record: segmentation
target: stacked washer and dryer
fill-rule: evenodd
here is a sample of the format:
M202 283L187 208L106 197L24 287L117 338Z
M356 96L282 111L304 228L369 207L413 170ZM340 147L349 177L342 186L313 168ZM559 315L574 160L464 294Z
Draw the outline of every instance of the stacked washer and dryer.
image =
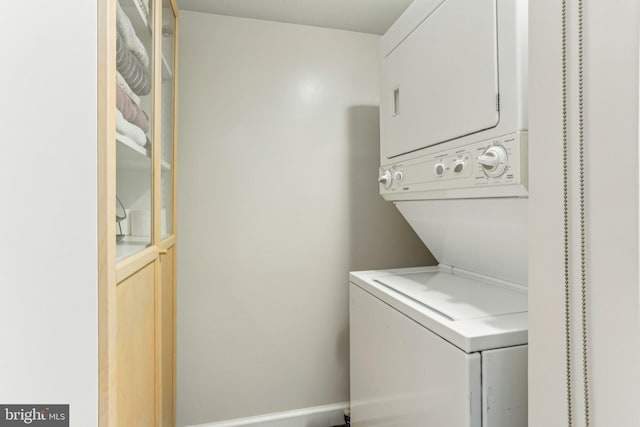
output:
M527 0L416 0L381 39L382 77L380 195L394 203L439 262L439 266L350 273L351 418L353 426L434 427L525 427L527 423L527 115L526 103L527 69Z

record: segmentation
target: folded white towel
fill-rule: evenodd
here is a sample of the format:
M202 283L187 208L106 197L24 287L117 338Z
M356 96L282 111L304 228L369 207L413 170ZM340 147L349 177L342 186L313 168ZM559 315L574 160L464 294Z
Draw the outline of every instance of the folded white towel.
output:
M117 2L117 30L123 37L127 46L134 56L136 56L147 70L149 67L149 56L144 46L138 37L129 18L122 8L119 2Z
M146 133L150 130L150 124L149 119L146 113L130 99L128 95L118 86L116 86L116 109L121 112L124 119L140 128Z
M122 75L129 86L135 93L141 96L145 96L149 94L151 89L151 81L149 73L140 60L132 52L127 46L123 36L118 31L116 43L116 70Z
M127 121L119 110L116 110L116 132L122 134L128 137L140 146L144 147L147 143L147 139L144 131L137 126Z
M116 72L116 80L117 84L131 99L136 105L141 106L141 101L139 96L133 92L122 75L118 72Z

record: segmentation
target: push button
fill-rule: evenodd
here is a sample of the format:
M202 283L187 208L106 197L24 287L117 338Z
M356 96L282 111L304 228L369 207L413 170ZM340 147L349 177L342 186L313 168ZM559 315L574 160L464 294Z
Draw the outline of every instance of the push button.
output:
M459 160L455 162L454 161L453 168L454 173L458 174L463 172L465 167L465 163L463 160Z

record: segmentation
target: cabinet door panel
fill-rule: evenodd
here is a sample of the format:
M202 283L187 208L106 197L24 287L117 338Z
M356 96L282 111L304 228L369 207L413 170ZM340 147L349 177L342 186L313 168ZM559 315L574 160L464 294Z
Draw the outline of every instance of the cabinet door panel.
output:
M116 62L115 66L116 80L116 117L115 128L116 160L116 215L117 261L121 261L141 251L153 243L152 229L153 161L154 143L153 126L155 113L153 106L155 83L154 79L153 18L153 1L121 0L116 4Z
M172 427L174 423L174 327L174 256L174 248L170 248L165 255L161 255L161 320L162 358L162 386L161 390L162 418L162 423L163 427Z
M117 426L155 427L155 321L154 264L152 263L118 285L116 290L117 300Z
M173 216L174 212L173 208L175 195L174 181L175 173L175 83L176 68L175 64L176 16L170 0L162 0L162 24L161 51L162 55L161 102L161 159L161 239L174 234L174 220Z

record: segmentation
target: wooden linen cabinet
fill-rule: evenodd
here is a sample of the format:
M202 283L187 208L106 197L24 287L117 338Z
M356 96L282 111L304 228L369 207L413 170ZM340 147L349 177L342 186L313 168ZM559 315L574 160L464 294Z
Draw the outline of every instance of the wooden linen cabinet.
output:
M175 425L175 319L176 277L176 162L177 123L176 119L178 10L175 0L98 0L98 186L99 283L99 427L166 427Z

